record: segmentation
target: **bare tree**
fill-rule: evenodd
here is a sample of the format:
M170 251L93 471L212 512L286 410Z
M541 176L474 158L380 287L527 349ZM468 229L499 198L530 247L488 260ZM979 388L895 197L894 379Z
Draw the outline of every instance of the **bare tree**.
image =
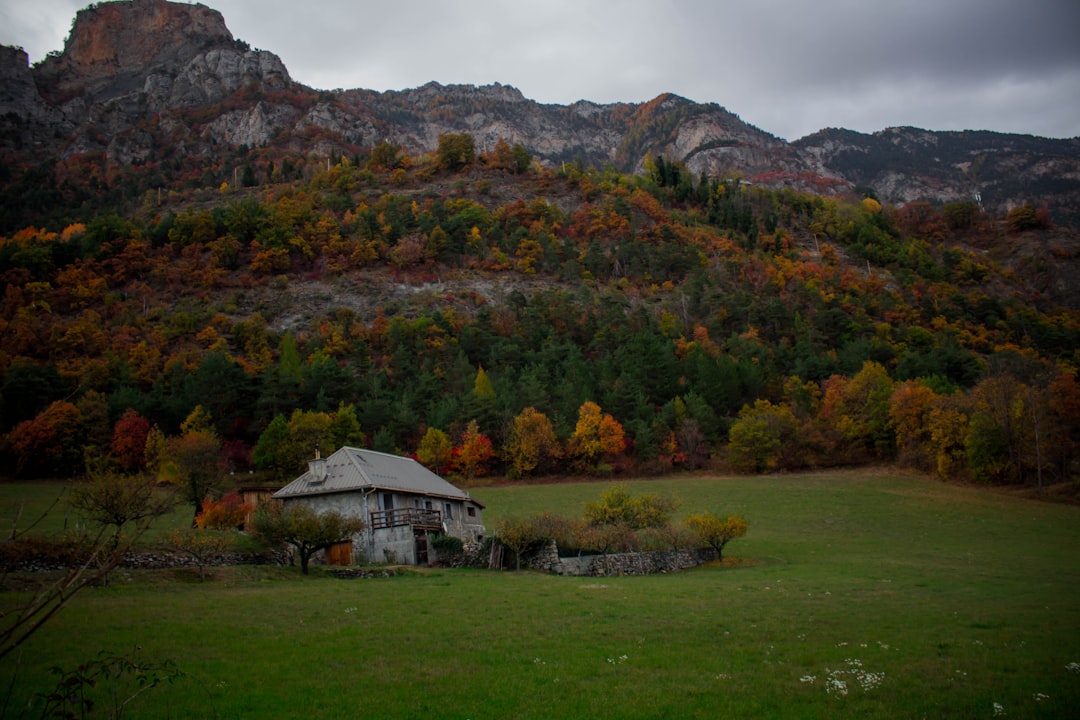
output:
M98 526L96 533L89 538L85 555L70 567L56 580L36 593L23 605L0 615L0 659L4 658L25 642L87 585L103 581L123 559L126 552L135 545L153 521L172 508L171 497L158 491L152 478L145 476L126 476L113 473L105 473L91 477L71 490L70 503ZM16 541L27 532L13 529L10 542Z

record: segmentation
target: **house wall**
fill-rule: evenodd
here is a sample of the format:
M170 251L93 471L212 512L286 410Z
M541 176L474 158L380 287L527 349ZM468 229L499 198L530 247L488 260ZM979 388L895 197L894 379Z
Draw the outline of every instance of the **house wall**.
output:
M416 564L416 544L413 529L408 526L399 526L391 528L385 528L374 531L374 545L378 554L370 559L374 562L385 562L393 564ZM356 553L354 549L354 563L356 560Z
M416 565L416 549L412 528L405 526L372 530L370 512L385 509L385 492L366 493L358 491L307 496L291 499L287 502L303 502L319 513L334 510L344 515L361 518L365 524L365 530L353 537L353 563L376 562L392 562ZM447 534L469 542L480 542L486 535L481 508L470 502L442 499L407 493L392 493L393 508L418 507L426 507L426 502L431 501L431 508L442 512ZM470 517L467 509L471 505L475 514ZM446 504L450 504L450 517L446 512Z

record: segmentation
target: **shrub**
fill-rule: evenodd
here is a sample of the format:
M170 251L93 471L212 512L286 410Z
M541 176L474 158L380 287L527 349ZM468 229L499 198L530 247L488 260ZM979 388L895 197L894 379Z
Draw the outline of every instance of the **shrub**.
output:
M452 563L462 556L464 546L463 542L460 538L448 535L435 535L433 534L429 536L431 548L435 551L436 556L439 561Z

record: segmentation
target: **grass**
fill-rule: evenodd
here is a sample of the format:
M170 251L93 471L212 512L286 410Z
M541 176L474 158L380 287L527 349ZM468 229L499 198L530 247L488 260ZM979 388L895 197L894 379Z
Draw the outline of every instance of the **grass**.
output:
M85 520L68 504L70 484L58 481L42 482L0 482L0 531L5 539L10 537L13 529L35 536L54 536L69 532L77 533L86 530ZM145 542L152 544L162 542L172 529L190 527L194 511L190 504L180 502L144 535Z
M422 570L397 577L346 581L279 568L217 568L212 583L195 582L193 571L120 572L111 586L87 590L26 645L19 663L0 664L0 681L16 676L12 698L20 709L37 692L55 685L49 666L73 667L105 649L118 653L137 646L144 661L174 660L187 674L172 684L150 690L127 708L124 717L245 717L622 718L734 716L820 718L994 717L996 702L1008 718L1072 717L1080 698L1080 581L1080 508L1017 499L885 470L748 478L687 477L628 482L631 492L669 492L683 499L682 512L742 513L750 523L749 535L729 545L727 563L677 574L645 577L563 578L530 573ZM474 488L490 528L500 519L547 510L574 515L606 486L602 483ZM0 593L0 609L16 603L17 593Z

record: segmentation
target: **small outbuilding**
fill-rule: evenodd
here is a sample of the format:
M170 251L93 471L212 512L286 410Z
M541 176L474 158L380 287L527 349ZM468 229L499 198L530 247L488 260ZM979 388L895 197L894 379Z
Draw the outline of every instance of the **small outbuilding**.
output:
M275 493L272 497L285 503L305 503L318 512L335 510L343 515L362 519L366 527L351 542L331 548L326 555L330 563L388 562L406 564L427 564L431 558L428 534L444 534L459 538L466 544L483 541L486 532L482 517L483 504L411 458L351 447L343 447L327 457L310 460L308 471Z

